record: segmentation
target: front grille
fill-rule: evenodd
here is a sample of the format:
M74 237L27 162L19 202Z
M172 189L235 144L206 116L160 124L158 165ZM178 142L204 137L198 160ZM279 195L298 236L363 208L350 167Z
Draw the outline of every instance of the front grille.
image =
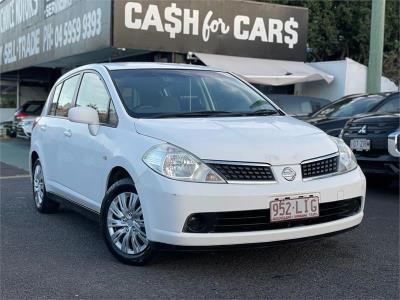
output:
M320 203L319 209L320 213L319 217L308 219L291 220L287 221L270 223L270 209L243 211L207 213L200 213L189 215L188 220L195 217L202 222L204 226L200 226L198 231L194 231L189 228L187 221L183 229L184 232L209 233L243 232L254 231L270 230L290 228L318 224L337 220L354 215L360 211L361 205L361 197L326 203Z
M271 168L269 166L259 165L234 164L216 163L208 163L209 166L222 176L225 180L230 181L275 181Z
M302 177L304 178L308 178L312 177L321 176L337 172L338 168L338 160L339 156L335 156L335 157L312 161L313 162L304 163L301 165L302 171Z
M364 122L349 122L345 127L343 132L343 136L349 136L356 135L365 136L365 134L359 134L360 129L362 129L365 125L366 127L366 133L369 135L385 135L389 134L398 128L399 124L399 122L382 122L378 123Z
M355 149L353 151L356 155L360 154L363 156L367 156L373 158L378 157L382 155L388 155L388 135L396 130L399 126L399 122L368 122L359 120L361 121L349 122L343 130L343 134L342 138L349 146L352 139L369 139L371 142L371 149L368 151L359 151ZM358 133L366 125L366 133Z

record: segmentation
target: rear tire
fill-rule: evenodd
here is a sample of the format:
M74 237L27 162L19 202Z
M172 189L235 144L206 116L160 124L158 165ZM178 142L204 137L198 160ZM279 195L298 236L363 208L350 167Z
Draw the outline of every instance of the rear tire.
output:
M125 264L139 266L147 264L153 258L154 254L151 243L147 238L146 233L142 210L139 197L134 184L131 179L127 178L118 181L109 188L104 198L101 213L101 229L106 244L111 253L120 261Z
M59 207L59 203L54 201L49 198L46 191L43 170L40 162L38 158L33 166L32 177L32 187L34 203L37 210L42 213L55 213Z

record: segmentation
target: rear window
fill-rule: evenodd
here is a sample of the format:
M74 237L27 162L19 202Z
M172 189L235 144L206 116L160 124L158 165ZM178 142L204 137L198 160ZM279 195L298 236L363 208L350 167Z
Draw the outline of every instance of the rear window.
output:
M45 103L31 103L24 107L23 113L24 112L28 114L40 114L43 108L44 104Z

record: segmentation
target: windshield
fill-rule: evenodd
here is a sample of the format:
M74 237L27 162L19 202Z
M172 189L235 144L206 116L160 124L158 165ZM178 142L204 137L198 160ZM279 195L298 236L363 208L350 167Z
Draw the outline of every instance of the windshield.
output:
M386 101L382 106L377 109L377 112L382 113L399 113L400 111L400 94L396 94L389 98L389 96Z
M374 95L372 96L365 96L353 98L347 98L341 101L338 101L328 106L315 115L315 117L334 117L332 118L350 117L362 113L368 112L385 97L378 95Z
M262 95L238 79L228 73L211 71L182 70L139 69L137 70L119 70L111 71L112 78L118 90L126 109L131 116L140 118L145 117L151 118L160 117L176 117L183 116L188 117L205 116L241 116L264 111L267 114L277 114L278 112Z

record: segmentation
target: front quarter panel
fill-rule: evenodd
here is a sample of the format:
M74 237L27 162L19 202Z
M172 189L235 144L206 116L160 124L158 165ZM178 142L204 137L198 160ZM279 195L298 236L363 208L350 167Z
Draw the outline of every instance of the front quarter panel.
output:
M150 169L143 163L142 158L145 152L155 145L162 143L162 141L138 134L134 129L133 121L132 119L131 127L126 129L120 130L113 140L112 150L109 157L107 166L103 178L101 195L98 200L98 212L100 212L103 200L107 190L107 184L112 170L116 167L122 167L129 173L133 180L139 196L143 194L143 187L145 183L141 181L145 177L141 175ZM144 214L145 224L152 224L151 215L149 209L150 205L145 201L152 201L152 199L141 199L141 203Z
M32 160L32 153L35 152L37 153L39 157L42 164L42 167L45 180L46 178L46 170L47 172L46 163L46 159L44 155L43 154L43 150L42 148L43 146L41 142L43 138L42 133L39 126L44 123L44 121L42 117L34 128L32 129L31 138L30 150L28 159L29 161L29 170L32 176L32 167L33 169Z

